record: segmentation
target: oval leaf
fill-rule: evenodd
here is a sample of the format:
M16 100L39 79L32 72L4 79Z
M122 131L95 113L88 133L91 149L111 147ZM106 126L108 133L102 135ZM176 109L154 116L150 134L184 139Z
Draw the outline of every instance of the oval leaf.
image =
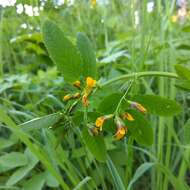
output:
M162 97L155 95L137 95L132 99L140 103L146 108L149 113L155 114L161 116L172 116L178 114L180 111L181 113L181 107L176 101L163 97Z
M12 153L8 153L0 157L0 173L3 172L13 169L17 167L26 165L28 162L28 161L25 155L21 153L17 152L10 152Z
M148 121L142 114L134 110L129 110L128 112L134 117L134 121L130 122L132 121L125 120L125 123L128 128L129 131L134 138L137 142L138 143L145 146L149 146L153 144L153 139L154 135L153 134L153 130Z
M54 22L48 20L46 21L45 21L42 27L42 31L43 37L44 42L49 54L52 59L57 65L58 69L62 72L65 80L69 82L73 82L79 79L82 74L82 62L80 54L77 50L77 49L65 36L63 32Z
M48 115L42 117L36 118L26 122L20 125L19 126L26 131L38 130L38 129L51 127L53 125L58 122L61 117L62 117L62 113L56 113Z
M119 102L122 96L122 94L118 93L114 93L110 95L109 95L103 99L101 103L100 103L98 107L98 111L105 114L113 113L116 109Z
M94 156L98 161L105 162L106 160L106 147L104 141L104 139L100 136L91 136L89 133L87 128L84 128L83 131L83 138L85 142L85 143L89 150Z
M96 60L95 53L89 39L88 38L84 33L78 33L77 36L77 45L79 50L82 57L83 63L83 76L86 77L90 76L91 77L96 78Z

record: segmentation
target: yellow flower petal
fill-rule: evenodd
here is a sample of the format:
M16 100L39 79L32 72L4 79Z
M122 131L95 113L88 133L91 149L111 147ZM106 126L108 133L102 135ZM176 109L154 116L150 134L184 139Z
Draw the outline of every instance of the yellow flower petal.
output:
M127 112L123 114L122 117L124 120L134 121L134 119L132 115L129 113Z
M74 82L73 85L74 86L78 88L82 87L81 86L81 82L78 80Z
M127 132L127 128L123 127L119 127L117 130L116 135L115 133L115 138L118 140L122 139L126 134Z
M87 88L92 88L96 86L96 83L97 81L90 77L88 77L87 76L86 81Z
M147 112L146 108L140 104L138 102L136 106L136 107L140 112L145 113Z
M71 99L73 97L69 94L68 94L64 96L63 99L65 101L67 101Z
M89 105L88 97L85 93L85 95L83 95L82 100L83 105L86 107Z
M143 113L147 113L147 112L146 108L139 103L131 101L127 101L130 103L131 107L135 108L139 111Z
M95 126L98 128L99 128L100 131L102 131L102 127L104 123L105 119L105 118L103 115L102 117L98 117L95 122Z
M74 94L73 97L74 98L80 98L80 92L79 94L78 92Z

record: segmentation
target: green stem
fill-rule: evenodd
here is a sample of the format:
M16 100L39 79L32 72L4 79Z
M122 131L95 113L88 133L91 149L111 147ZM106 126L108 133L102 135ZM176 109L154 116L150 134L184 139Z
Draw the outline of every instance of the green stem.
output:
M101 88L103 87L111 84L118 81L123 80L138 79L144 77L152 76L163 77L174 78L178 78L178 75L175 73L168 72L152 71L149 71L145 72L140 72L129 74L124 75L117 77L114 78L107 81L107 82L100 84L99 85L100 89Z

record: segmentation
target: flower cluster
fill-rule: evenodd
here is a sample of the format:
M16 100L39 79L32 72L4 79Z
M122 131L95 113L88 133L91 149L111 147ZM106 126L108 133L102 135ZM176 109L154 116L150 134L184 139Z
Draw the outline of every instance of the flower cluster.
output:
M128 127L126 126L124 121L127 120L131 122L132 122L136 119L128 112L126 112L119 114L117 113L105 115L98 117L93 125L90 125L90 131L92 135L97 135L103 131L103 126L106 121L112 118L114 118L114 122L116 126L116 132L114 135L115 139L118 140L122 139L127 133L128 131ZM65 101L68 101L74 99L81 99L83 106L87 107L89 105L89 101L88 99L91 94L96 86L97 85L97 81L91 77L87 77L84 85L81 81L78 80L73 83L73 86L77 88L81 92L77 92L73 94L68 94L63 97L64 102ZM144 106L137 102L127 100L131 108L139 111L142 113L146 114L147 112L146 108Z
M80 81L78 80L73 83L73 86L79 89L81 91L74 94L68 94L63 97L64 102L65 101L68 101L73 99L77 99L81 97L82 97L82 102L85 107L86 107L89 105L89 101L88 98L92 92L94 88L95 86L96 88L96 85L97 81L91 77L87 77L86 80L86 84L84 88L80 87L82 86Z
M132 122L136 119L130 114L131 113L125 112L120 115L120 116L113 114L106 115L98 117L95 122L95 125L90 129L92 134L94 135L98 135L103 129L103 126L106 120L108 120L112 118L114 118L114 122L116 126L117 129L115 134L114 135L115 139L118 140L122 139L127 133L128 131L128 127L125 125L124 120L128 120L128 121ZM145 107L138 103L133 101L128 101L129 105L130 103L131 108L135 109L143 113L147 113L147 111Z

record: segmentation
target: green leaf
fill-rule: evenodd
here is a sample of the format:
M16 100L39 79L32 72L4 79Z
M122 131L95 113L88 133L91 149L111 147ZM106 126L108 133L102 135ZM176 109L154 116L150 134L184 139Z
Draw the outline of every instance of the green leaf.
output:
M179 64L176 64L175 67L177 74L182 78L186 80L189 80L189 84L190 82L190 69L189 69L186 67Z
M33 143L30 139L29 135L23 131L20 127L16 125L10 117L1 109L0 110L0 121L6 124L9 129L13 132L14 132L17 137L18 135L18 137L30 150L42 163L51 173L59 182L63 189L68 190L70 190L69 189L68 185L67 185L59 174L51 164L46 154L45 156L44 154L40 148L40 147Z
M86 177L78 183L78 185L72 190L77 190L81 189L81 187L85 185L88 181L92 179L92 178L88 176Z
M178 80L176 84L174 85L177 87L181 89L186 91L190 91L190 80Z
M139 166L135 172L134 176L133 177L129 183L128 188L127 186L127 190L128 190L132 189L132 185L142 176L145 172L155 165L155 163L150 163L146 162L148 163L143 163L143 164Z
M90 76L91 77L96 78L96 58L95 53L94 51L91 43L87 36L83 33L78 33L77 36L77 45L79 50L82 57L83 63L83 76L86 77Z
M184 142L187 146L188 145L190 144L190 119L188 119L184 126L184 130L183 128L184 132Z
M82 74L82 62L80 54L77 49L69 40L64 34L63 31L53 22L48 20L46 21L45 21L42 27L42 33L44 42L49 54L52 59L57 65L58 69L62 72L65 80L69 82L73 82L80 79L80 78Z
M45 183L44 173L39 173L41 174L35 175L29 180L24 184L23 190L42 190L43 187Z
M153 134L153 130L148 121L142 114L134 110L129 110L131 111L127 111L134 117L134 121L131 122L131 121L126 120L124 121L129 131L134 138L137 142L138 143L142 145L149 146L153 144L153 139L154 135Z
M107 157L106 151L106 147L104 141L104 139L100 136L91 136L89 133L87 128L84 128L83 131L83 138L85 142L85 143L89 150L94 156L98 161L105 162L106 160L106 155Z
M181 113L181 107L176 101L163 97L162 97L155 95L137 95L132 99L140 103L147 109L148 113L157 114L155 115L164 116L172 116L178 114L180 111Z
M175 68L177 73L180 77L175 86L183 90L185 90L190 91L190 69L182 65L178 64L174 66L176 67Z
M126 189L120 176L119 173L116 168L110 157L108 155L108 159L106 163L111 175L112 176L114 185L116 190L124 190Z
M12 153L8 153L0 157L0 173L3 172L13 169L17 167L26 165L28 162L26 156L24 154L17 152L10 152Z
M13 145L17 142L17 141L16 137L15 139L12 139L8 138L10 139L0 138L0 150L3 149L7 148Z
M25 166L16 170L10 177L7 182L6 185L10 186L15 184L22 179L34 168L38 161L38 159L28 150L30 149L26 149L25 153L28 159L28 164Z
M58 187L59 185L58 181L54 178L56 177L53 177L49 171L45 171L44 176L45 174L46 183L48 187Z
M101 102L98 107L98 111L102 113L107 114L113 113L116 109L119 102L122 96L120 93L113 93L113 94L106 96Z
M38 130L39 129L44 128L48 128L50 127L59 121L62 116L63 116L62 113L55 113L53 114L47 115L42 117L36 118L26 122L20 125L19 126L26 131Z

